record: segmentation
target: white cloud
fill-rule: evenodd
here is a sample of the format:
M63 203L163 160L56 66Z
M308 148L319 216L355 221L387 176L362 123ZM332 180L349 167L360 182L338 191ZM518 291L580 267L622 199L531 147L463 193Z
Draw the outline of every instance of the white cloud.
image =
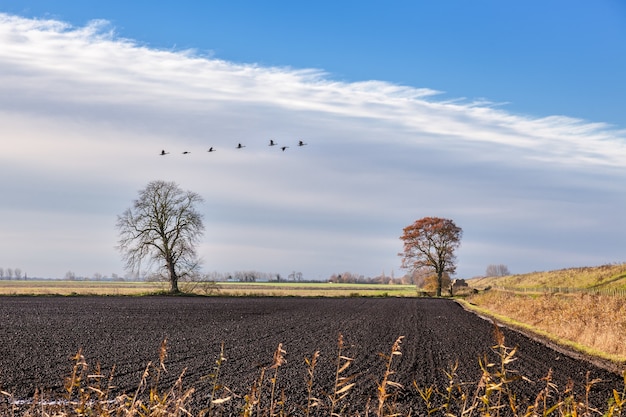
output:
M81 274L119 270L123 267L115 251L114 217L130 205L138 190L153 179L173 180L203 196L207 230L204 245L207 270L259 269L285 274L297 269L312 278L347 270L371 276L398 267L401 228L424 215L451 217L466 230L457 272L464 276L482 273L488 263L503 263L498 257L513 259L518 268L528 270L567 266L566 254L572 254L572 265L580 259L624 260L619 248L601 245L624 235L625 174L622 166L626 156L625 132L600 123L591 123L562 116L536 117L513 114L489 102L437 101L437 91L374 81L355 83L338 82L322 71L236 64L183 51L157 51L117 37L106 22L98 21L80 29L52 20L34 20L0 14L0 123L4 139L0 159L0 184L9 202L0 207L0 229L11 230L11 242L0 242L0 266L21 268L32 275L62 276L69 269ZM54 233L32 225L33 211L54 224ZM55 233L77 237L51 251ZM284 152L266 145L270 138L290 147ZM234 149L238 141L247 145L243 150ZM309 143L304 147L296 146L298 138ZM511 254L500 249L522 247ZM164 157L157 155L162 148L171 153ZM583 240L599 242L591 248ZM218 152L205 152L212 145Z

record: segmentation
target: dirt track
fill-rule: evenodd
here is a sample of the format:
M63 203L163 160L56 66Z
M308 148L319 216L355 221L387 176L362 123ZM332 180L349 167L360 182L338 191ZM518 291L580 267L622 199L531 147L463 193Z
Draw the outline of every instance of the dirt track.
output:
M377 353L388 353L397 336L405 336L401 346L402 355L395 359L397 373L393 378L407 387L397 400L402 407L411 407L419 413L423 405L411 383L445 386L447 381L442 371L458 360L458 378L464 382L476 382L480 376L478 358L489 352L494 342L492 324L464 310L453 301L430 299L310 299L290 298L80 297L0 297L0 389L11 392L18 398L29 398L37 387L60 393L64 378L71 370L71 358L80 347L89 364L100 363L104 372L116 366L114 381L120 392L133 392L148 361L157 361L159 345L165 337L168 342L167 374L161 385L169 388L185 367L185 386L196 388L195 407L205 406L210 382L203 378L211 373L223 341L227 359L222 369L222 382L240 397L230 402L231 407L240 405L259 374L259 369L270 364L278 344L283 343L287 363L279 369L279 388L285 391L289 406L306 403L305 370L304 358L319 350L321 355L315 378L318 397L331 390L334 374L338 333L343 334L346 344L345 355L355 359L347 373L358 373L357 383L346 403L351 410L363 410L367 399L376 397L376 382L383 374L383 361ZM620 391L624 385L621 377L556 352L515 332L505 330L506 345L518 347L518 360L510 366L535 382L553 369L556 384L563 390L569 378L574 381L576 392L582 396L588 370L591 377L604 380L592 390L592 400L602 407L614 387ZM541 385L524 384L517 395L534 399Z

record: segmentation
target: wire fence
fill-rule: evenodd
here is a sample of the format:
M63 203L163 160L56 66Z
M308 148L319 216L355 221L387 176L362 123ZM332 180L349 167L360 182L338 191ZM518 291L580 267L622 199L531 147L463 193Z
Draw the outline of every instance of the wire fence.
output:
M517 293L534 293L557 294L577 294L581 293L585 294L602 295L613 296L626 297L626 289L612 288L581 288L559 287L537 287L527 288L511 287L495 286L491 288L498 290Z

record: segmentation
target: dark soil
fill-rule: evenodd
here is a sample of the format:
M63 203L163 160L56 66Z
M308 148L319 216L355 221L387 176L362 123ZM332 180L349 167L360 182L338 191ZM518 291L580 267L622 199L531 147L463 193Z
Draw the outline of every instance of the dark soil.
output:
M237 413L264 366L269 366L280 342L285 352L286 363L278 369L278 390L285 393L287 410L298 412L298 407L306 404L306 368L304 360L318 350L321 356L315 372L315 395L324 400L333 387L339 333L343 335L345 344L343 355L355 359L344 375L357 374L354 387L341 404L347 411L364 411L369 398L372 408L376 403L376 384L383 376L385 360L378 353L388 354L395 340L402 335L401 356L396 356L393 363L396 373L391 378L404 386L395 400L402 411L413 408L413 415L424 413L424 405L413 385L414 380L420 386L436 385L443 391L449 382L443 371L458 361L457 382L476 383L482 376L478 360L486 355L492 361L497 360L491 349L495 344L493 324L466 311L453 301L435 299L379 298L315 299L290 298L115 297L0 297L0 389L12 393L17 398L31 398L38 387L50 395L62 393L64 378L69 375L73 364L72 358L80 348L91 367L99 363L106 374L115 364L114 393L135 392L148 362L158 363L159 345L167 338L166 374L161 376L160 387L170 388L185 368L184 387L195 387L193 407L196 411L207 405L211 389L210 376L223 343L227 360L222 367L220 380L235 395L223 410L225 415ZM532 402L546 383L539 381L552 369L555 383L562 393L570 380L574 382L574 391L579 399L584 400L586 380L601 379L591 390L591 402L603 409L613 389L623 390L623 379L617 375L557 352L516 332L504 329L506 346L517 347L517 361L507 365L535 383L518 383L516 390L518 398Z

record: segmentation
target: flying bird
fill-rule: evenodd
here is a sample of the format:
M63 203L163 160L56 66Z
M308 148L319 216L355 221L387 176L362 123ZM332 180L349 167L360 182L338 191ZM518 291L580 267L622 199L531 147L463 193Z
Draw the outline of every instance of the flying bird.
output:
M302 141L303 140L299 140L298 146L303 146L308 145Z
M285 146L281 147L281 150L284 152L288 147L289 146Z
M183 151L182 154L189 154L192 152L188 151Z
M162 156L169 154L169 152L167 152L164 150L162 150L160 154Z
M243 145L240 143L238 143L237 148L237 149L241 149L245 147L245 145Z
M270 142L268 146L274 146L278 144L276 143L272 140L270 140Z
M212 147L211 146L207 152L213 152L216 150Z

